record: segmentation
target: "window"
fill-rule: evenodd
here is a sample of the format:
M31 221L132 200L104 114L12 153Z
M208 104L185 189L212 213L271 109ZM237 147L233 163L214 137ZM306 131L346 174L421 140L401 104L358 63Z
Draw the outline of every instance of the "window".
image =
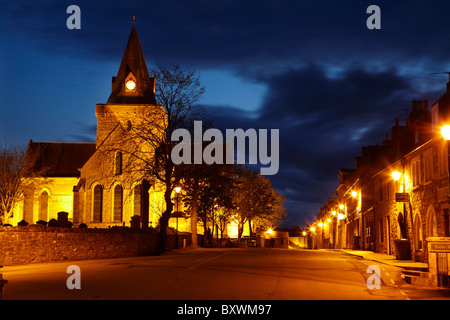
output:
M383 223L383 219L381 219L383 218L379 219L379 229L378 227L379 233L379 241L380 243L384 243L384 234Z
M134 188L134 204L133 202L134 210L134 215L141 215L141 208L142 190L142 185L140 184Z
M418 186L420 183L420 160L417 158L413 160L411 166L412 179L413 187Z
M415 248L416 251L421 251L422 249L423 239L422 226L422 222L421 218L419 214L416 214L414 222Z
M101 222L102 221L102 217L103 197L103 189L101 185L97 185L94 189L93 202L93 221L97 222Z
M115 156L114 173L116 175L122 174L122 154L121 152L117 152Z
M123 189L120 185L116 185L114 189L114 200L113 219L115 221L122 221L123 201Z
M447 143L446 141L442 144L441 144L438 150L439 164L439 170L440 176L444 176L447 175L448 167L448 162L447 164L448 158L447 147Z
M39 213L38 220L40 220L47 221L48 217L48 193L45 191L43 191L40 196L39 199Z
M428 150L424 153L424 182L427 182L432 180L433 176L433 168L432 149Z

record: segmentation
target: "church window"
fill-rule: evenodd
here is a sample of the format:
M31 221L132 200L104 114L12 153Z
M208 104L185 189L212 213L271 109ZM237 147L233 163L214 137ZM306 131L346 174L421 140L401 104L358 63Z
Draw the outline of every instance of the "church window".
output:
M97 222L101 222L102 221L102 217L103 197L103 189L101 185L97 185L94 189L93 206L93 221Z
M134 188L134 203L133 201L134 209L134 215L141 215L141 208L142 190L142 185L140 184Z
M45 191L43 191L40 196L39 199L39 215L38 220L47 221L48 217L48 193Z
M114 173L116 175L118 175L122 173L122 154L121 152L117 152L115 156L115 160Z
M116 185L114 189L114 205L113 220L116 221L122 221L123 201L123 189L121 185Z

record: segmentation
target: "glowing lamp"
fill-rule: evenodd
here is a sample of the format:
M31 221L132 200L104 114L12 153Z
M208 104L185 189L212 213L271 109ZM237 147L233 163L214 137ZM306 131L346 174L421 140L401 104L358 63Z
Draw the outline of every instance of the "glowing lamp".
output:
M393 171L395 172L392 172L392 177L395 181L399 181L400 177L401 177L401 173L397 171Z
M181 189L182 188L178 186L176 187L175 188L176 193L180 193Z
M358 194L356 191L352 191L351 194L353 198L356 198Z
M441 128L441 133L445 140L449 141L450 139L450 125L446 125Z

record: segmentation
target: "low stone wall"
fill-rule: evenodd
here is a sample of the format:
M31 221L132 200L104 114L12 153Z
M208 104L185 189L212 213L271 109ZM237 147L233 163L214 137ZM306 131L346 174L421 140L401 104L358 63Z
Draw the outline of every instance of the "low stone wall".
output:
M136 230L128 228L116 227L108 229L101 229L63 228L33 225L22 227L0 227L0 265L16 265L57 261L114 258L149 255L155 254L158 243L158 231L151 228L147 230Z

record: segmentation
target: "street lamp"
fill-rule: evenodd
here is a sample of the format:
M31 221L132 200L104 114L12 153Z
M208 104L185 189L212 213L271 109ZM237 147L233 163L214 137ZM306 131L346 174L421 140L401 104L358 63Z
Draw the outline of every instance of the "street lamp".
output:
M395 172L392 172L392 177L397 183L400 179L401 175L401 173L397 171L393 171Z
M441 128L441 133L443 137L447 142L447 148L448 164L448 168L449 180L447 198L450 199L450 125L446 125ZM449 225L449 219L450 221L449 215L449 211L448 209L444 209L444 222L445 227L444 228L445 235L447 238L450 234Z
M445 140L448 141L450 140L450 125L446 125L441 128L441 133Z

